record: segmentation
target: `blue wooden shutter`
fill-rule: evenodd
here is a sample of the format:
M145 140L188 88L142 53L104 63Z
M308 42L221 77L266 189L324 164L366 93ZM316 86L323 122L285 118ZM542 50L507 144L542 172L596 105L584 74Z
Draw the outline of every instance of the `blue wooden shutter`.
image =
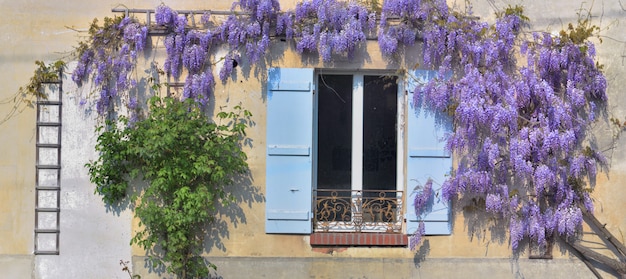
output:
M312 230L311 216L312 182L313 80L313 69L270 68L268 75L267 112L266 136L267 142L266 169L266 233L280 233L309 234Z
M407 166L407 189L409 195L407 199L407 233L411 234L417 231L419 219L423 220L425 225L425 234L430 235L445 235L451 233L450 222L450 210L446 202L442 199L441 187L452 166L452 160L449 153L445 149L445 144L442 140L444 136L452 127L449 119L440 117L436 118L433 114L426 113L425 106L413 103L413 99L416 81L410 78L407 89L409 93L408 127ZM429 178L433 180L433 189L434 195L430 212L417 217L412 204L416 193L416 186L425 184ZM435 77L436 72L432 71L418 70L414 74L421 83Z

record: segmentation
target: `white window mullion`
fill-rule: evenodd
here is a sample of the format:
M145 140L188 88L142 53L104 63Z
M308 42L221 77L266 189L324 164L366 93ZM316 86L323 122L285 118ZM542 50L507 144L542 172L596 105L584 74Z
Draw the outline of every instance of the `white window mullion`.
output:
M363 97L363 75L354 75L353 80L353 90L352 121L353 125L352 134L352 160L351 164L352 174L351 178L352 182L352 190L363 190L363 172L362 174L363 166Z
M403 221L406 211L409 207L404 205L409 203L404 201L409 195L408 191L404 196L403 192L406 188L406 179L404 178L406 173L406 165L405 163L408 155L405 151L406 146L405 129L407 123L405 115L407 115L406 111L411 100L408 100L408 84L405 82L398 87L397 106L397 151L396 162L397 166L396 183L396 189L398 192L397 198L399 202L397 208L397 222L403 226L402 230L406 230Z
M398 87L397 100L397 125L396 129L397 133L397 152L396 159L397 169L396 179L397 185L396 189L401 192L405 187L404 179L406 155L405 150L405 109L406 109L405 105L408 101L406 92L407 88L406 84L402 84L402 85Z
M363 195L355 191L363 190L363 110L364 94L363 75L353 75L352 118L352 146L351 169L352 191L353 189L352 200L352 220L358 232L360 232L362 228L363 218L363 211L362 207Z

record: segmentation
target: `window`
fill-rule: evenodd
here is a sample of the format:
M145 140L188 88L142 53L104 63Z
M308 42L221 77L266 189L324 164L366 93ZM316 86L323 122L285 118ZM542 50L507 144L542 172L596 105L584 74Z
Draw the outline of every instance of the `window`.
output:
M364 74L315 74L314 69L282 69L274 68L269 71L267 88L266 233L289 233L310 234L314 227L321 229L314 221L325 221L325 230L381 231L378 227L356 226L360 224L372 225L379 221L395 224L394 232L414 232L419 218L425 221L427 234L450 234L449 211L446 205L439 200L440 194L433 196L432 212L424 216L416 216L410 211L413 189L430 177L441 184L451 166L451 158L444 150L440 140L448 126L435 124L435 120L407 103L406 99L413 99L410 91L407 97L402 89L415 87L411 85L403 85L399 77ZM333 206L332 202L321 205L319 199L334 196L334 205L344 202L344 208L334 212L343 215L344 224L337 223L338 218L324 220L320 213L320 206ZM382 196L386 197L381 206L388 209L367 216L363 214L364 204ZM425 79L433 77L431 71L417 71L416 76Z
M402 230L402 185L398 183L399 158L398 149L398 106L404 96L398 92L397 76L366 75L340 75L318 74L317 79L317 88L315 113L317 124L314 128L314 137L317 141L314 150L314 227L315 231L361 231L398 232Z

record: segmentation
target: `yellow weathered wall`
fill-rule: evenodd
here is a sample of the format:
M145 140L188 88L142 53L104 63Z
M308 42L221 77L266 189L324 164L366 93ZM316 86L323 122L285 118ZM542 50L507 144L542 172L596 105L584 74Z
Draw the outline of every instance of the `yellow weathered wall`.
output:
M0 22L0 100L10 99L20 86L26 84L34 69L34 60L51 61L66 57L82 34L69 29L85 30L93 18L112 16L111 9L121 5L131 8L155 8L161 1L39 1L1 1L0 6L4 12ZM0 240L0 270L17 263L21 269L32 263L33 250L35 163L35 110L28 108L0 126ZM329 254L314 252L308 243L308 236L288 235L268 235L264 233L264 202L252 202L251 207L241 205L247 222L227 226L228 237L222 238L224 250L213 248L207 256L272 257L357 257L412 258L414 253L405 248L350 248ZM599 61L604 64L609 85L610 113L623 121L626 117L626 107L623 103L626 71L626 34L620 21L626 14L617 1L595 3L593 9L594 23L609 28L602 31L603 43L597 46ZM222 106L232 106L240 103L254 115L255 126L249 128L248 134L254 147L246 149L254 186L265 194L265 101L264 82L252 74L247 79L239 72L237 80L216 87L215 111ZM622 234L626 229L626 218L623 213L626 194L626 137L622 136L614 147L606 153L611 156L611 170L608 175L599 174L595 193L596 215L619 238L624 241ZM489 240L490 231L471 236L463 213L456 212L452 236L427 237L430 248L427 258L508 258L511 254L506 238L501 243ZM495 7L503 10L508 4L520 4L526 7L526 13L534 24L530 29L558 32L566 22L574 22L582 1L554 1L488 1L494 4L475 3L474 12L482 18L491 19ZM368 42L367 58L351 62L346 59L336 60L333 65L311 64L302 60L287 42L273 42L273 53L280 57L268 63L267 67L333 67L345 69L396 69L379 53L376 42ZM162 1L173 9L203 9L226 10L231 6L232 1ZM602 137L601 146L608 146L611 131L605 127L599 127L596 132ZM0 119L10 110L13 103L0 103ZM296 0L281 1L283 9L295 6ZM145 254L134 246L131 253L139 257ZM555 248L554 257L570 257ZM410 63L420 59L418 55L407 59ZM164 52L162 43L156 47L159 54ZM585 1L583 7L589 7Z

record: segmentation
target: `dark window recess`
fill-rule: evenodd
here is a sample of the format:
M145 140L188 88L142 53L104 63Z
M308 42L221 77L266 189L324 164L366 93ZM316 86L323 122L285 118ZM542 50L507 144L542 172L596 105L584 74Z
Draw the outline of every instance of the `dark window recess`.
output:
M352 124L352 84L353 80L351 75L320 75L318 79L318 132L317 189L351 190Z
M397 86L396 77L380 76L364 76L363 133L363 190L367 191L372 190L396 190L397 163Z

